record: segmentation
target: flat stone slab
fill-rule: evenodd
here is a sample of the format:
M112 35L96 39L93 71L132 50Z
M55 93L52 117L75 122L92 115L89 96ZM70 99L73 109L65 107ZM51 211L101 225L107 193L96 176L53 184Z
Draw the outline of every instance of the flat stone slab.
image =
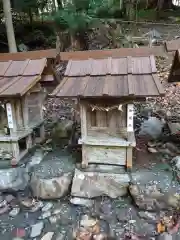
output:
M94 197L103 196L105 195L114 198L126 195L127 194L127 190L130 180L129 175L127 174L116 174L108 173L88 172L81 171L77 169L75 171L71 191L71 195L75 197L93 198Z

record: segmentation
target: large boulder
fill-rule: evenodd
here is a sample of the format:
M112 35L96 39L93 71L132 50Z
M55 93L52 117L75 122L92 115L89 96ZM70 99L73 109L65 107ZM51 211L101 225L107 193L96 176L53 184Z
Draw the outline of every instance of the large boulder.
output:
M179 195L176 193L171 192L163 193L161 189L158 189L156 185L150 186L140 186L131 184L129 188L131 195L133 198L137 206L142 210L148 210L153 211L170 209L173 208L178 209L180 206L180 195Z
M42 161L39 165L35 165L31 175L31 178L30 185L34 196L43 199L57 199L62 197L67 194L68 191L72 181L74 166L71 162L71 164L68 163L68 158L66 157L62 157L62 159L58 160L54 160Z
M31 182L31 186L33 193L34 196L43 199L57 199L62 197L68 192L72 179L72 173L66 173L62 175L62 176L49 179L39 179L39 177L35 175L34 177L33 175Z
M174 184L172 184L173 175L172 172L170 172L166 171L160 168L164 165L160 166L159 165L159 169L155 169L155 168L150 171L141 169L141 171L133 172L132 174L131 183L129 187L129 189L130 193L136 204L141 210L151 210L153 211L164 210L172 208L178 209L180 206L180 200L179 187L178 182L174 182Z
M27 187L29 180L29 176L26 170L22 167L17 167L19 168L12 168L4 169L0 170L0 191L19 191L23 190Z
M155 117L150 117L149 119L144 121L141 126L141 128L139 134L139 135L143 136L141 135L146 135L152 138L153 139L157 139L161 135L164 124L164 123Z
M55 141L59 141L59 139L65 138L69 138L71 134L73 126L73 121L65 119L63 120L62 120L56 123L52 131L52 139Z
M112 198L115 198L123 196L127 194L128 185L130 180L128 175L126 174L116 174L108 173L88 172L84 172L76 168L75 173L73 180L71 191L71 195L75 197L90 198L92 198L106 195Z

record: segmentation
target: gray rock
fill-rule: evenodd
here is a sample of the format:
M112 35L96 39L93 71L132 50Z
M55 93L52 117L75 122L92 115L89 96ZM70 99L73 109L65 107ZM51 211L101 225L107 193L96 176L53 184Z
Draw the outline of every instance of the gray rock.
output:
M64 175L59 177L48 179L41 179L36 176L33 176L30 183L32 191L34 196L43 199L57 199L63 197L68 192L72 179L72 173L65 173Z
M72 197L70 200L71 203L75 205L79 205L88 207L92 207L94 204L94 200L90 199L80 198L76 197Z
M149 220L156 221L157 219L156 214L145 211L146 212L142 211L139 211L138 213L139 217L144 219Z
M56 240L64 240L66 236L66 232L64 231L65 232L58 233L56 237Z
M53 206L53 203L50 202L46 204L45 205L42 209L43 212L49 211Z
M174 144L170 142L166 142L168 143L164 144L164 147L169 149L171 152L178 153L180 152L177 146Z
M129 188L131 195L133 198L136 204L139 208L139 209L146 210L154 210L154 211L172 208L177 208L177 210L180 206L179 198L179 194L171 192L164 192L155 185L149 186L146 185L146 186L134 184L131 184Z
M46 154L47 153L44 153L41 149L37 149L31 158L29 163L27 164L26 168L29 169L34 166L39 164L43 159Z
M55 215L57 216L53 216L49 217L49 220L51 224L55 224L57 221L61 219L61 215Z
M33 225L32 226L30 237L33 238L37 237L41 234L44 227L44 223L41 221Z
M50 211L45 211L47 212L43 212L41 216L40 215L39 219L45 219L49 217L51 217L51 215L52 215Z
M104 173L84 172L77 169L76 168L71 191L71 195L75 197L90 198L106 195L112 198L115 198L126 195L128 186L130 180L128 175L126 174L120 174Z
M51 240L54 234L54 232L49 232L45 234L41 239L42 240Z
M62 197L68 192L70 185L72 181L73 173L73 169L74 165L69 163L68 164L68 159L69 158L65 157L61 159L52 161L45 161L38 165L34 168L31 174L31 178L30 185L34 196L44 199L57 199Z
M172 235L168 233L162 233L164 234L160 234L157 239L158 240L173 240L174 239Z
M52 131L52 138L55 142L60 140L62 138L69 138L69 137L71 134L72 129L73 125L73 121L66 119L65 119L61 121L57 123L56 123Z
M0 191L16 191L23 190L27 187L29 180L29 176L27 172L26 173L25 168L17 167L19 168L12 168L0 170L0 177L1 175L0 182Z
M14 196L9 194L10 195L5 196L5 200L9 203L13 201L15 198Z
M151 137L152 139L156 139L161 135L164 124L164 123L155 117L150 117L149 119L144 121L141 126L141 128L139 134L140 135L147 135Z
M172 163L174 163L176 168L180 171L180 156L177 156L172 159Z
M9 216L14 217L18 215L20 211L20 208L19 207L15 207L17 208L13 208L9 213Z

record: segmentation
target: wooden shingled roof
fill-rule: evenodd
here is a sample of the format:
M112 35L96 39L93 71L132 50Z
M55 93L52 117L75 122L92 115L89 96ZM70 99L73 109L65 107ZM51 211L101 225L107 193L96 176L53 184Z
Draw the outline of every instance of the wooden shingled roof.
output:
M168 53L173 52L174 52L180 48L180 39L174 39L176 40L166 41L165 44L166 50Z
M33 87L41 78L41 74L42 74L46 66L47 62L46 58L42 58L44 59L29 60L29 59L22 61L11 61L13 60L8 61L0 62L0 97L22 96L23 95Z
M68 63L65 74L64 78L61 83L57 87L52 94L52 96L59 97L80 97L84 98L89 97L133 97L140 97L157 96L164 95L164 91L161 84L158 78L154 55L153 57L152 55L147 57L126 57L118 58L96 59L80 60L82 61L70 60Z

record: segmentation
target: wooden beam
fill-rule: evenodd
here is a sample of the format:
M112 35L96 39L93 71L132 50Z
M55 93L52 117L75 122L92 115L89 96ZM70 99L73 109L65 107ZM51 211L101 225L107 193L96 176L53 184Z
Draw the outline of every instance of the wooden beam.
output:
M128 147L127 150L126 163L126 165L127 169L131 169L132 167L132 160L133 156L132 151L133 151L132 147Z
M107 49L109 50L96 50L80 51L66 52L62 52L60 53L59 62L61 61L78 60L85 60L90 58L94 59L98 59L112 57L122 57L133 56L131 57L148 56L153 55L157 56L161 56L165 54L165 50L164 50L163 46L155 46L151 48L147 47L135 48L133 48ZM58 56L57 55L56 49L49 49L45 50L31 51L26 52L10 53L1 53L0 56L0 61L18 60L22 60L31 59L29 60L44 58L50 59L54 59Z

